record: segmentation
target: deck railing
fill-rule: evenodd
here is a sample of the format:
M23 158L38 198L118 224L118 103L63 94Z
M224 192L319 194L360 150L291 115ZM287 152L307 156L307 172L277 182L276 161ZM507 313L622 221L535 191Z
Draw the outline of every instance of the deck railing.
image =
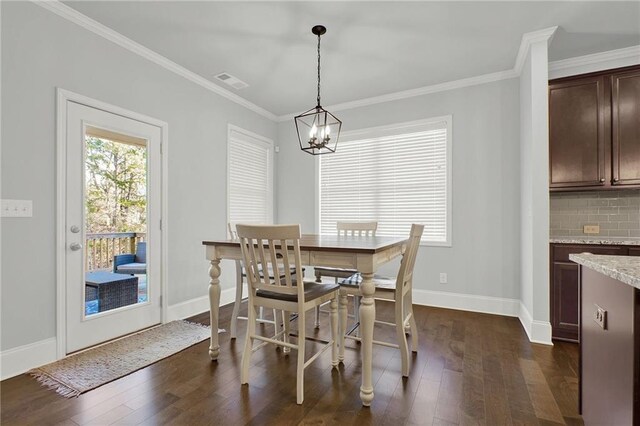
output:
M112 270L113 266L113 257L118 254L136 253L136 246L138 242L145 241L146 233L132 232L119 232L117 233L90 233L86 235L85 254L85 265L86 271L105 270Z

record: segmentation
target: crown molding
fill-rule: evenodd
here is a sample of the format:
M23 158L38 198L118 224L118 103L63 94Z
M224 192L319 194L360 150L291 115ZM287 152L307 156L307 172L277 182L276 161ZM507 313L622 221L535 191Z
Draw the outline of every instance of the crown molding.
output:
M640 64L640 45L624 48L560 60L549 63L549 78L552 79L598 71Z
M521 74L530 46L535 43L542 42L550 43L558 27L556 26L523 34L519 49L513 69L518 76Z
M338 111L373 105L392 101L399 100L440 92L498 81L518 77L513 70L507 70L488 74L457 80L422 87L373 97L331 105L325 108L332 111ZM278 122L286 121L295 117L299 113L291 113L277 117Z
M275 121L277 116L263 108L221 87L150 49L107 27L57 0L50 0L42 1L32 0L33 3L46 9L65 19L78 25L126 49L157 64L170 71L185 78L198 85L246 108L268 119Z

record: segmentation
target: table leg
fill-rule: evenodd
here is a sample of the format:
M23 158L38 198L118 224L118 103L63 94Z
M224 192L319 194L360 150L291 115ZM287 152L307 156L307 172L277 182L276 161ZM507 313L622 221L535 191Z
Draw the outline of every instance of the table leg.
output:
M359 286L362 297L359 310L360 316L361 339L362 363L362 384L360 390L360 396L364 406L370 406L374 396L372 381L372 350L373 332L375 316L375 301L373 297L375 291L375 287L372 280L374 273L362 273L362 281Z
M209 274L210 278L209 287L210 315L211 337L209 352L209 354L212 360L217 360L220 350L218 336L219 314L219 304L221 292L219 278L221 272L220 267L220 259L211 259L210 262Z

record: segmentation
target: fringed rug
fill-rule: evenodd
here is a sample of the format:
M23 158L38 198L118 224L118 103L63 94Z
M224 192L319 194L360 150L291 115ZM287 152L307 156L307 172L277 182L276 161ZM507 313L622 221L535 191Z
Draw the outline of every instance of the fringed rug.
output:
M140 332L70 356L50 364L29 371L39 382L65 397L74 397L136 371L161 360L209 338L210 334L210 327L185 321L175 321Z

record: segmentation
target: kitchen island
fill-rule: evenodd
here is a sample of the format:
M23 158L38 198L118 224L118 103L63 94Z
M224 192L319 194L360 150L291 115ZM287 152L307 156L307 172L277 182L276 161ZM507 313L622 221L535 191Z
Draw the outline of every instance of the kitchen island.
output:
M580 331L580 399L582 414L586 425L597 424L625 425L640 424L640 257L597 255L584 253L582 254L570 254L569 258L580 265L581 296L580 307L581 326Z

